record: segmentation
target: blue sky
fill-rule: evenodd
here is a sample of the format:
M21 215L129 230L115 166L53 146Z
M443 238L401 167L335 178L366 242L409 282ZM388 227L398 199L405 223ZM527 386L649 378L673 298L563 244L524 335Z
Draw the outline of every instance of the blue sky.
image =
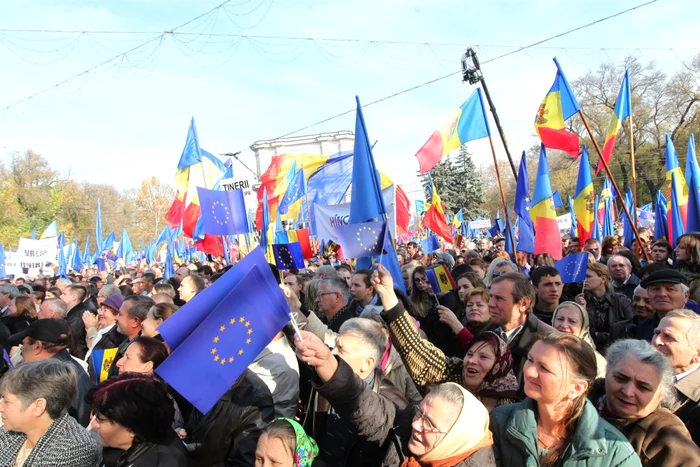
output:
M44 155L56 168L76 179L130 188L150 174L171 183L191 116L195 116L201 145L214 154L245 149L256 140L271 139L354 107L356 93L364 104L460 69L459 60L467 46L475 46L482 63L503 53L644 2L638 1L493 0L488 2L437 0L427 1L407 0L235 0L219 11L181 29L203 35L168 36L120 60L28 100L23 99L158 36L154 33L129 35L22 33L0 32L0 110L19 100L19 104L0 112L0 158L5 161L11 152L32 149ZM514 55L482 65L513 155L535 143L533 117L556 72L551 57L557 55L570 81L608 60L620 61L630 53L656 62L671 75L698 52L695 39L700 7L696 0L662 1ZM379 168L404 187L411 198L420 198L415 152L442 121L471 94L472 89L456 75L364 109L370 139L379 141L374 153ZM3 2L0 29L44 29L106 31L167 31L217 6L222 0L59 0L51 1L23 0L19 2ZM314 43L271 39L242 40L229 37L209 37L208 33L355 39L362 41L401 41L455 44L430 46L333 42ZM299 134L355 129L353 113L309 129ZM492 159L487 141L469 146L479 164L489 164ZM255 167L250 150L240 156L249 166Z

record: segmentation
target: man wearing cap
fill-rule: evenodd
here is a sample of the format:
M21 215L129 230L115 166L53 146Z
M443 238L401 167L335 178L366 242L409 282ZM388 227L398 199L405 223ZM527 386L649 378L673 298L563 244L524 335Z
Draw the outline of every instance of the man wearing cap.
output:
M100 276L96 274L94 275L90 276L88 281L94 285L98 291L101 289L104 284L104 281L101 276Z
M654 331L658 326L662 318L669 312L676 309L690 308L694 311L698 312L698 305L689 301L689 297L690 293L686 276L680 272L672 269L663 269L647 275L641 283L641 286L647 290L650 306L656 311L653 315L639 323L636 331L635 338L651 341L654 335Z
M73 365L78 376L78 390L72 402L69 412L82 426L87 427L90 419L90 406L85 402L85 397L91 386L89 377L82 366L71 356L68 350L71 339L70 329L66 321L57 319L42 319L33 322L23 331L12 336L11 341L13 345L21 345L22 360L26 362L53 358Z

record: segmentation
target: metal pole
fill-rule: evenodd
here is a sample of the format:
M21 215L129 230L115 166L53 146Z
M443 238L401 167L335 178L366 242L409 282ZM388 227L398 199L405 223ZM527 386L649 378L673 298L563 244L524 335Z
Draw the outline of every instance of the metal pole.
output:
M481 83L485 95L495 122L513 173L514 178L517 183L517 172L507 144L506 138L497 113L482 72L476 53L472 48L468 48L466 54L466 55L472 59L475 69L480 72L477 76ZM474 84L471 79L469 79L470 84Z

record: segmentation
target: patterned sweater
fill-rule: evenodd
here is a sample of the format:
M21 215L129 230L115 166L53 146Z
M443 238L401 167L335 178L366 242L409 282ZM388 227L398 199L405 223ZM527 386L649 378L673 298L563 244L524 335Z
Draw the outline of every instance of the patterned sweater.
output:
M24 463L22 467L93 467L98 463L97 444L89 435L87 430L66 413L54 421L39 440ZM7 467L15 465L17 455L26 439L26 434L18 432L6 431L3 427L0 431L0 467Z

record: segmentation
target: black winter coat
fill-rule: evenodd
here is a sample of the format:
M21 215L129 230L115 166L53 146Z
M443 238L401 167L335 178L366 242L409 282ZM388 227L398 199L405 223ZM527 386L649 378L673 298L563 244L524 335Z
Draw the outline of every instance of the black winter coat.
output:
M317 380L314 385L321 395L327 399L342 418L349 420L359 434L371 442L375 442L383 448L384 453L377 465L385 467L395 467L401 465L404 460L411 456L408 446L412 431L411 425L415 411L413 404L400 411L395 404L376 393L360 379L342 359L338 358L339 367L330 381L323 383ZM455 467L496 467L493 449L489 446L481 449L459 463Z
M78 358L84 359L88 349L86 339L86 333L85 326L82 320L83 313L88 310L86 302L81 302L70 310L66 316L66 320L71 330L74 342L73 355Z
M187 452L183 443L174 431L161 443L155 443L145 442L134 445L129 450L125 451L113 450L121 453L118 458L116 464L104 459L99 466L104 467L188 467ZM113 452L109 457L114 457L117 452Z
M271 393L262 380L250 370L246 370L206 415L195 409L185 429L195 445L195 449L190 456L190 467L251 467L255 465L255 452L258 439L266 425L275 418L274 407Z

